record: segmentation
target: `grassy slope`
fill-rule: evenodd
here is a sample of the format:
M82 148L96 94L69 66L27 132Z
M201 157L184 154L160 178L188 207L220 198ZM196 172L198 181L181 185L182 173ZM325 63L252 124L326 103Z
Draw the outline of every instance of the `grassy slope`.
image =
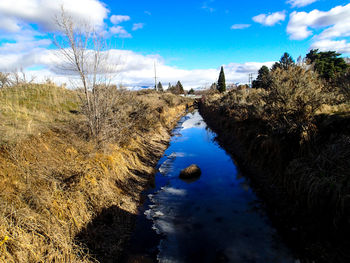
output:
M0 258L0 262L82 262L105 261L112 258L118 260L134 220L140 193L154 173L153 167L165 149L169 134L169 130L185 109L184 100L172 95L161 95L154 93L137 95L136 99L144 102L151 113L157 108L161 107L163 112L148 117L153 119L147 131L130 133L127 145L121 146L111 143L100 149L91 141L86 140L76 127L82 126L84 117L73 112L79 109L79 100L76 92L53 86L41 85L31 85L0 90Z
M54 122L62 122L72 118L72 116L69 111L79 110L79 98L75 92L62 88L51 85L42 86L42 85L31 84L23 86L4 89L0 91L0 144L9 143L21 139L36 132L41 131Z
M349 216L350 208L349 204L350 178L349 173L350 165L349 161L350 116L349 105L331 106L324 106L316 115L316 123L318 132L306 143L302 144L288 139L288 134L271 134L267 128L267 124L263 119L259 119L259 104L257 100L259 91L251 90L250 95L246 97L245 92L240 92L244 95L239 104L233 96L238 96L235 92L222 96L218 95L207 98L201 107L201 112L210 127L218 133L218 139L221 145L240 159L242 163L253 171L252 180L255 185L256 189L269 205L268 209L281 228L295 246L299 246L297 251L313 258L317 258L322 262L348 262L349 254L346 250L348 245L346 240L349 232ZM292 233L290 229L300 229Z

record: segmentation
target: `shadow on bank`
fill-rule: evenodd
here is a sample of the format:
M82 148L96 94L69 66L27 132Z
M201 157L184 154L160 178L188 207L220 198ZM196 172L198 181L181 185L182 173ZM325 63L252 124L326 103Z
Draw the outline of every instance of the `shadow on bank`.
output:
M300 145L293 137L272 135L266 132L266 123L259 119L252 118L242 121L237 121L223 113L224 108L207 107L203 103L200 107L200 111L208 126L218 135L217 142L238 161L240 167L251 180L251 184L255 192L266 204L266 209L270 218L285 240L298 256L305 258L305 262L350 262L350 249L349 245L350 225L350 204L349 200L350 178L349 174L350 168L350 115L320 115L316 118L317 132L307 144Z
M128 243L129 237L135 223L136 215L130 213L116 206L111 206L111 207L104 209L76 236L76 240L82 244L97 261L106 263L121 262L123 255L123 251Z

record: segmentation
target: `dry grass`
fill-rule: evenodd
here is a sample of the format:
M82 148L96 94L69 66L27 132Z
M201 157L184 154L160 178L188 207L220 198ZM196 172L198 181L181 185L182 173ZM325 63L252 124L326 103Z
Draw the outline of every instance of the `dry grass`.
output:
M171 108L166 101L168 96L155 93L141 95L136 93L126 95L135 98L137 103L124 111L130 120L130 113L147 110L140 119L135 118L124 143L111 140L101 148L95 141L86 139L83 116L75 112L80 110L78 95L74 92L53 86L41 85L30 85L0 90L1 133L0 160L0 262L88 262L103 261L104 257L118 259L127 239L137 208L140 193L154 171L153 166L166 147L165 143L169 138L168 131L185 109L184 100L175 96L171 97L174 104ZM113 222L113 231L102 232L100 226L106 211ZM138 130L142 125L141 120L145 123L147 130ZM161 106L161 112L153 112Z
M69 114L70 111L76 111L79 109L80 101L76 92L52 85L27 84L14 87L9 87L0 89L0 143L8 143L22 139L29 135L33 135L40 130L41 131L47 129L49 124L56 122L61 122L66 121L72 118L72 114Z
M348 235L350 228L349 208L350 178L349 162L350 150L349 146L350 136L350 105L349 101L344 100L344 96L335 89L324 88L322 83L313 72L309 72L299 68L292 68L287 71L278 70L272 73L272 86L267 90L234 90L224 95L215 95L206 99L201 107L201 111L207 122L219 135L219 139L227 149L235 155L239 154L246 164L258 173L251 178L257 184L261 195L271 205L270 209L275 211L287 232L296 225L302 229L300 235L300 242L309 255L313 254L314 257L330 256L328 262L349 262L343 259L350 256L347 252L338 253L334 251L346 248ZM321 250L312 248L313 242L322 242ZM327 256L322 250L328 245Z

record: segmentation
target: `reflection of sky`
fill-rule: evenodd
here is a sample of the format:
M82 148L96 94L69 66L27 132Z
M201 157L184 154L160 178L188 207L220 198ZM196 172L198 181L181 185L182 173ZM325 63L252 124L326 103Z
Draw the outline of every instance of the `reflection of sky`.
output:
M208 130L200 115L196 112L187 115L187 119L183 122L177 131L178 135L173 137L165 156L160 161L160 173L156 177L156 190L149 196L151 204L145 213L153 222L153 228L156 232L165 236L160 242L158 258L159 262L213 262L218 258L226 258L230 262L255 262L259 263L272 262L294 262L287 249L276 235L276 231L267 223L267 219L258 212L257 200L245 179L238 174L236 167L229 156L213 140L215 134ZM182 181L178 177L180 170L192 164L196 164L202 169L202 175L197 181L190 183Z
M185 130L185 129L196 128L205 128L206 126L206 125L202 118L198 112L193 113L195 114L189 114L190 118L188 119L184 122L183 123L181 127Z

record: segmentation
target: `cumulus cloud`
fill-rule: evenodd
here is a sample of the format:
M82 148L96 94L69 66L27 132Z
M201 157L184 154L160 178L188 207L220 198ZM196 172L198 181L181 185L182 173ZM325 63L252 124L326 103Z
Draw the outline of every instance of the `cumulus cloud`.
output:
M60 14L62 2L67 14L77 21L88 20L105 30L107 36L115 35L121 38L129 38L133 36L119 23L131 20L129 16L120 16L114 15L109 18L114 25L107 29L104 21L108 18L109 11L100 0L62 0L58 1L46 0L17 0L16 5L11 0L0 0L0 40L0 71L7 72L22 68L29 75L37 76L36 80L44 80L49 78L58 83L69 83L72 80L80 78L72 72L63 72L61 66L65 64L63 58L57 55L57 51L51 48L52 43L48 38L47 31L55 30L54 16ZM143 55L132 51L112 49L109 53L108 60L104 65L108 72L118 76L114 83L119 83L131 88L140 87L150 87L154 85L154 62L157 66L157 73L159 80L164 84L170 83L175 84L179 79L186 89L209 86L217 80L220 68L185 70L170 66L165 63L163 58L157 55ZM225 66L226 79L228 83L248 83L248 73L255 73L264 63L246 63L242 64L232 63ZM133 30L140 29L145 25L141 23L134 23ZM246 27L246 24L235 27Z
M134 23L132 29L134 31L141 29L143 29L145 24L143 23Z
M231 29L235 30L236 29L243 29L248 28L252 25L250 24L235 24L231 26Z
M0 28L1 29L5 31L12 32L16 32L20 31L21 27L20 28L19 22L16 21L18 20L12 19L11 18L1 15L0 16L0 21L1 19Z
M256 22L266 26L272 26L281 21L284 21L286 16L284 11L280 11L282 12L277 12L270 14L261 14L253 17L252 19Z
M144 55L128 50L121 50L113 49L109 51L108 60L105 64L106 68L113 69L113 74L118 75L114 82L130 88L145 87L152 87L154 84L154 63L156 63L158 79L166 86L168 82L175 84L179 79L183 84L185 89L201 87L208 87L214 82L216 82L219 74L220 68L185 70L170 66L165 63L163 58L157 55ZM73 75L67 76L67 72L63 73L58 65L63 65L63 58L58 56L55 50L46 49L46 43L42 43L42 47L37 48L26 52L0 52L0 71L5 72L20 68L27 69L26 73L35 75L37 80L44 80L48 77L59 84L64 83L68 83L78 77ZM248 83L248 73L256 73L262 65L272 66L273 62L258 63L256 62L250 62L246 63L233 63L224 65L227 83ZM40 70L27 70L33 68L40 68Z
M349 53L348 44L344 38L346 37L350 36L350 4L343 6L337 6L327 11L320 11L316 9L310 12L297 12L295 11L290 14L290 19L287 28L287 32L290 36L290 39L297 40L302 40L314 35L314 31L321 32L313 37L314 42L311 47L322 49L320 50L335 50L339 52L344 52ZM333 40L337 38L343 38L342 39Z
M318 29L328 27L326 30L321 33L320 37L323 38L335 37L347 35L350 33L350 4L344 6L338 6L333 8L327 12L320 11L316 9L310 12L297 12L295 11L290 14L290 20L287 27L287 31L291 39L304 39L313 34L312 29Z
M346 40L334 40L324 39L326 40L322 40L314 42L311 46L311 48L316 49L322 50L323 51L334 50L340 53L350 53L350 43L347 43Z
M114 24L117 24L128 21L130 20L130 16L124 15L113 15L110 17L110 21Z
M296 7L303 7L311 4L319 0L288 0L287 3L291 5L293 8Z
M55 16L59 16L61 12L61 7L63 6L68 15L77 21L87 20L97 27L101 26L102 27L104 23L104 19L108 16L108 10L103 3L97 0L62 0L58 1L46 0L16 0L16 4L11 0L0 0L0 18L1 20L0 29L9 32L17 32L24 28L26 24L34 23L44 30L53 30L57 28L54 20Z
M110 28L110 33L119 37L120 38L132 38L132 35L125 30L122 26L114 26Z
M7 43L3 43L0 47L0 53L7 53L20 52L24 52L27 50L32 50L38 48L44 48L48 47L51 43L51 40L47 39L42 39L38 40L34 40L24 41L12 43L11 42Z

